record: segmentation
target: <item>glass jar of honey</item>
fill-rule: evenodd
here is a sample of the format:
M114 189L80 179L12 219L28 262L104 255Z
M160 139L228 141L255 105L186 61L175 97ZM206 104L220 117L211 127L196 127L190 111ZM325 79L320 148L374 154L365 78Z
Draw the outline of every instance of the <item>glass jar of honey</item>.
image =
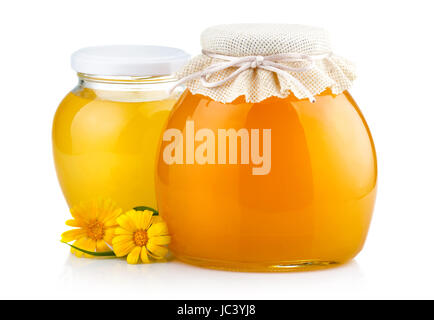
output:
M81 49L72 55L72 67L78 73L79 83L62 101L54 117L52 133L54 160L59 181L69 207L84 201L109 197L125 210L138 206L156 207L154 177L156 156L159 139L168 115L180 93L179 89L169 94L169 89L175 80L173 73L187 61L188 55L180 49L151 46L105 46Z
M202 35L203 54L193 59L179 74L181 82L187 82L187 88L171 112L162 138L157 168L157 196L160 213L167 222L172 237L171 250L177 258L188 263L211 268L245 271L284 271L323 268L343 263L353 258L362 248L367 235L376 197L377 173L376 155L372 137L360 110L347 90L354 79L354 71L350 63L332 53L327 34L324 30L312 27L287 25L249 25L226 25L209 28Z

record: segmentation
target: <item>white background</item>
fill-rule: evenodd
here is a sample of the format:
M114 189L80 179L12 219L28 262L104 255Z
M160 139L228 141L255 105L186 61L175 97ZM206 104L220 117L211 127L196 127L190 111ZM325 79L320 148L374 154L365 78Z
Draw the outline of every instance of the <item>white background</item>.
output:
M433 33L434 29L432 1L415 0L411 1L286 0L146 1L43 1L2 1L0 5L0 252L0 298L187 298L266 299L315 298L434 298L434 191L433 187L434 83ZM70 255L67 247L59 242L60 234L67 228L63 223L70 215L57 182L51 152L51 122L58 104L66 93L75 86L77 79L69 64L70 53L84 46L106 44L153 44L180 47L192 54L200 53L199 38L201 30L216 23L274 22L309 24L325 27L332 34L336 53L356 62L359 73L352 92L368 121L376 144L379 163L379 192L370 232L364 249L354 261L342 267L324 271L280 274L238 273L207 270L178 263L130 266L123 260L109 261L78 259Z

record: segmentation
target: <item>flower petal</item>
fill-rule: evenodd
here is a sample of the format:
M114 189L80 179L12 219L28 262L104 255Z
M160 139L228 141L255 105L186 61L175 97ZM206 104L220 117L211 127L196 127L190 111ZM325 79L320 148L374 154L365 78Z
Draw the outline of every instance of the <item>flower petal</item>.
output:
M135 246L135 244L131 239L130 241L114 244L113 245L113 250L118 258L126 255L132 251L130 250L133 250Z
M112 243L113 245L120 244L131 241L133 241L133 236L131 235L117 235L113 238Z
M108 224L112 224L116 219L117 218L121 215L122 211L122 209L120 208L118 208L109 213L104 217L102 219L103 223Z
M157 236L155 237L151 237L148 241L148 246L149 244L156 245L168 245L170 243L171 239L171 237L169 236Z
M95 240L88 238L83 242L83 244L81 248L87 251L94 252L96 251L96 246L97 244ZM95 257L87 254L85 254L83 255L87 258L93 258Z
M93 240L86 237L83 237L73 243L73 245L81 249L88 251L94 252L96 248L96 241ZM93 258L93 256L84 253L80 251L73 248L71 248L71 253L75 254L79 258L83 256L83 255L88 258Z
M139 211L131 210L126 213L127 217L128 216L133 220L136 227L136 229L142 230L146 230L148 227L151 221L153 212L147 210L143 211Z
M153 237L157 236L166 235L168 234L167 224L163 222L159 222L161 223L156 223L151 225L149 229L147 231L149 237Z
M84 243L86 239L85 238L81 238L79 239L73 243L73 245L79 248L82 248L83 244ZM76 257L81 258L84 254L84 253L71 247L71 252L73 255L74 253Z
M110 199L104 199L100 198L96 200L95 199L94 205L95 213L95 217L97 220L102 222L107 215L107 214L112 212L113 210L113 201Z
M79 220L75 219L70 219L65 222L65 223L67 226L74 227L81 227L83 225Z
M71 208L70 207L70 212L73 218L78 220L85 221L86 221L86 213L88 210L88 204L82 203L81 203L77 205Z
M148 250L150 253L150 255L156 259L163 259L168 252L168 250L166 247L158 246L160 245L155 245L151 243L148 242L147 246L146 246Z
M133 232L127 230L121 227L117 227L116 229L115 227L115 235L131 235L132 237L133 233Z
M124 214L120 216L119 216L116 221L121 227L129 231L134 232L138 229L137 228L134 222L129 215L125 214Z
M150 261L149 262L148 252L145 246L144 245L141 249L141 259L143 263L149 263Z
M137 264L141 251L141 247L137 246L128 254L127 261L127 263L130 264Z
M112 244L112 240L115 234L115 228L109 228L105 230L103 240L107 243L111 245Z
M91 221L99 219L98 218L99 213L98 212L100 199L94 199L84 204L87 208L86 207L86 211L84 211L86 219Z
M117 220L116 222L117 216L116 218L109 220L105 222L104 221L104 226L107 227L117 227L118 225Z
M98 240L96 243L96 251L99 252L104 252L111 251L111 249L109 248L104 240Z
M62 233L61 237L62 241L67 242L80 239L85 236L86 236L86 231L82 229L75 229L67 231L63 233Z

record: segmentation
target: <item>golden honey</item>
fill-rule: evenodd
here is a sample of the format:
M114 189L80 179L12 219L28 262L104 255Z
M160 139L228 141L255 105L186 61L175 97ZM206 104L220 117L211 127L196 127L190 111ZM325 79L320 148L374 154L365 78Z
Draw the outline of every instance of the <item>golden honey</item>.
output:
M168 98L154 97L150 92L129 91L99 90L84 87L75 90L67 95L61 103L55 115L53 126L53 152L58 177L61 187L69 206L73 206L82 201L100 198L111 198L124 210L143 205L156 208L154 177L157 147L163 126L175 101L174 98Z

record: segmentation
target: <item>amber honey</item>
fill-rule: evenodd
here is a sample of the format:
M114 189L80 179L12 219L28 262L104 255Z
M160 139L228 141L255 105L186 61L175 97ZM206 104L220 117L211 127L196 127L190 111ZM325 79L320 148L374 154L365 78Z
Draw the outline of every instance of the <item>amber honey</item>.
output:
M362 249L369 227L376 194L377 168L374 144L366 123L358 107L348 92L334 95L328 90L317 96L315 103L310 103L307 99L299 100L291 96L284 99L272 97L258 103L246 103L241 96L231 103L224 104L198 94L194 95L187 90L177 103L169 117L166 129L174 128L186 135L186 123L193 120L197 131L203 128L211 129L217 137L218 129L271 129L271 167L268 174L252 175L252 169L257 166L253 163L187 163L185 153L181 164L167 164L163 158L163 150L171 141L161 141L157 172L156 187L160 213L167 222L172 236L171 249L176 257L187 262L207 267L249 271L281 271L328 266L344 262L354 257ZM238 144L238 160L241 156L241 144Z

